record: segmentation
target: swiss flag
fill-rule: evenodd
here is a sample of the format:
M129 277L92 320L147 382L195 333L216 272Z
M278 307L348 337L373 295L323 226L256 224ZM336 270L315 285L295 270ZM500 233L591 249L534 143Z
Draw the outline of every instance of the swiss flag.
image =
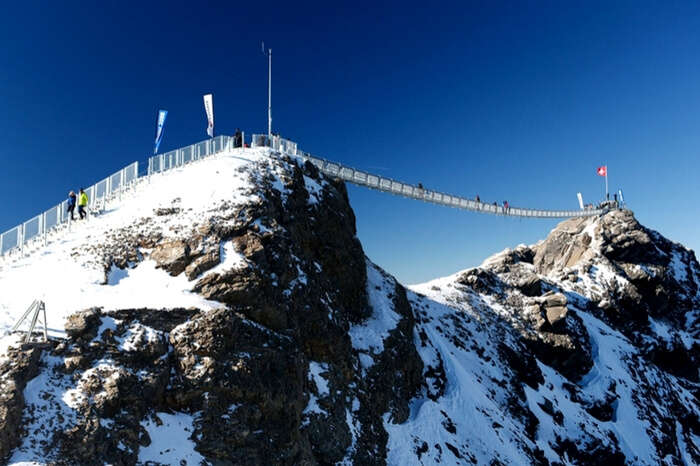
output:
M604 177L607 176L607 166L601 166L597 168L597 174Z

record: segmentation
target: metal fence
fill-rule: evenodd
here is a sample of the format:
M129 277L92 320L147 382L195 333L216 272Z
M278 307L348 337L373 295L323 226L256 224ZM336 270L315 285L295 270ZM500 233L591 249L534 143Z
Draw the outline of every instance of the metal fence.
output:
M176 150L148 158L148 170L140 175L139 170L139 163L135 162L89 187L84 190L88 196L88 214L104 210L107 202L115 198L120 198L123 192L130 188L141 176L166 171L223 151L233 146L233 137L222 135L214 138L205 140ZM26 247L45 244L51 234L60 229L65 229L72 221L67 209L68 201L63 202L1 234L0 235L0 257L18 252L23 253ZM245 135L242 134L241 140L245 142Z
M162 172L191 163L192 162L223 151L233 146L233 138L229 136L221 135L214 138L206 140L178 149L162 154L155 155L148 159L148 175ZM242 138L244 141L244 134Z
M283 138L277 135L272 135L269 139L267 135L253 134L251 140L251 147L269 147L275 150L286 154L297 155L298 150L297 143Z

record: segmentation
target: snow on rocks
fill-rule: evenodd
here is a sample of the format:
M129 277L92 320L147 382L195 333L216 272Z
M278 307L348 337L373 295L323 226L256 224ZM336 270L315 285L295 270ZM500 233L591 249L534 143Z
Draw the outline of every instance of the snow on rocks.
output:
M142 425L150 441L148 445L139 449L138 461L143 463L152 462L159 464L187 464L198 465L206 460L195 449L196 445L192 438L194 431L194 416L184 413L168 413L160 412L143 421Z
M329 396L329 391L328 382L326 378L324 378L323 373L325 373L329 370L327 364L317 362L313 361L310 361L309 366L309 373L311 377L314 382L317 392L321 396Z
M527 439L522 436L523 426L506 408L509 388L505 385L509 372L497 362L499 358L497 348L493 348L494 335L466 312L457 312L452 308L415 293L409 293L409 299L418 315L416 345L424 364L424 374L427 385L425 393L411 401L409 418L405 423L393 424L385 417L384 425L389 435L387 463L409 465L432 464L461 464L466 463L487 464L492 461L499 461L505 464L526 464L530 462Z
M128 352L139 351L148 345L154 345L160 343L163 339L163 333L156 330L150 327L145 326L138 322L131 325L123 336L114 338L118 344L118 349L121 351Z
M416 342L425 365L426 388L423 397L413 399L410 421L399 426L388 423L390 464L421 464L427 461L459 465L462 461L512 463L553 462L567 464L696 464L700 459L695 423L700 409L696 398L698 349L697 311L700 307L697 279L689 280L697 267L695 257L682 247L639 225L628 212L613 212L599 219L563 221L546 239L529 248L523 246L494 255L478 267L410 288L421 294L410 297L414 308L419 310ZM447 429L439 429L436 420L444 412L458 433L467 430L468 444L460 445ZM567 309L565 313L533 311L533 303ZM558 319L559 325L545 326L552 317ZM673 432L674 419L685 420ZM469 389L453 398L454 390ZM468 431L474 425L482 426L478 431ZM466 338L455 338L460 331L465 334ZM463 407L466 398L472 406Z
M109 241L114 232L131 229L143 237L155 237L176 240L185 232L218 214L222 205L242 205L255 199L248 173L264 158L262 151L249 150L242 154L227 153L160 174L154 175L138 184L120 203L108 206L106 211L83 222L74 222L71 231L60 236L47 246L33 254L15 261L2 263L0 271L0 326L8 329L33 299L42 299L46 302L49 325L52 329L61 329L67 315L77 310L92 307L111 309L142 307L164 308L188 306L214 309L216 305L189 293L191 285L185 276L172 277L157 268L154 261L146 261L121 267L109 264L105 280L104 261L95 245ZM177 207L172 214L162 215L164 208ZM115 246L123 240L115 238ZM140 252L148 254L146 248Z
M394 329L401 317L395 312L392 298L396 284L394 279L386 275L377 267L368 261L367 266L367 293L369 297L369 304L372 310L372 316L361 324L354 325L350 328L349 333L354 348L360 352L360 361L364 369L371 367L374 362L372 355L376 353L381 353L384 349L383 343L390 331Z
M74 222L70 231L57 236L49 245L26 257L0 263L0 328L8 329L34 299L43 299L46 303L51 335L61 336L65 317L76 310L98 307L107 310L142 307L157 308L190 307L212 309L221 306L191 292L194 279L247 266L247 261L230 241L215 241L217 237L250 221L265 229L258 219L241 217L244 208L261 202L261 194L255 181L266 180L286 192L291 164L280 161L271 162L268 151L261 149L232 151L144 179L119 202L110 203L104 212L83 222ZM316 203L325 185L326 181L315 181L307 176L306 181Z
M73 385L70 375L63 373L60 369L63 364L62 358L44 354L41 358L40 365L43 369L38 376L28 381L23 392L25 407L22 422L28 435L24 436L21 443L9 459L9 464L21 464L25 463L42 464L59 459L58 455L50 450L55 432L72 427L76 422L80 413L74 409L73 398L67 394Z

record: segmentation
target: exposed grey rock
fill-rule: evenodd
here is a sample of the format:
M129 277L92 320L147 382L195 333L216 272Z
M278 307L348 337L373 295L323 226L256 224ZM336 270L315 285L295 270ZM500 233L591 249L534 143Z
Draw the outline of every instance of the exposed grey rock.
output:
M212 249L194 260L185 268L185 272L189 280L192 280L220 263L220 254L218 249Z
M552 306L546 308L546 317L548 322L555 328L561 325L563 321L567 316L568 310L566 306Z
M165 216L172 215L180 213L182 209L178 207L170 207L166 208L158 208L154 210L154 214L157 216Z
M94 338L100 321L98 309L92 308L70 315L65 324L65 330L69 337L77 339L83 337Z
M535 273L530 273L520 278L516 281L515 286L520 289L523 294L527 296L538 296L542 294L542 281Z
M178 275L184 271L190 261L189 255L190 253L190 248L188 244L180 240L169 240L158 244L152 252L150 256L157 264L157 266L168 271L169 274L174 276Z
M561 293L557 293L550 291L543 295L539 300L545 307L555 307L566 306L567 302L567 299L565 295Z
M10 349L7 355L8 359L0 363L0 459L7 459L11 451L19 444L22 433L22 418L24 407L24 398L23 391L28 381L35 377L39 371L39 362L42 352L49 346L45 344L30 344L23 348L15 349Z

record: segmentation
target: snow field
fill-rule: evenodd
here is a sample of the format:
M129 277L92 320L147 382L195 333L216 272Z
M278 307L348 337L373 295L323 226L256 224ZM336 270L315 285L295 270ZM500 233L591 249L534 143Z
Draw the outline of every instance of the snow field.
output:
M137 219L148 218L165 237L177 237L175 231L179 225L184 228L207 218L206 207L215 207L222 202L243 203L252 200L245 192L252 187L245 172L266 156L264 151L247 149L243 151L239 149L210 157L201 161L145 179L118 203L109 206L105 212L87 221L73 223L72 232L67 232L46 247L14 262L3 263L0 272L0 331L9 329L34 299L43 299L46 304L49 332L53 336L62 336L65 318L73 312L92 307L101 307L107 311L115 309L192 307L211 309L221 306L190 292L192 285L183 274L175 277L156 267L154 262L147 259L126 270L113 267L107 275L92 255L84 252L86 247L101 241L112 231L132 225ZM244 260L228 242L222 245L222 262L211 273L243 265ZM154 209L176 207L183 213L177 219L170 216L159 217L154 215Z

